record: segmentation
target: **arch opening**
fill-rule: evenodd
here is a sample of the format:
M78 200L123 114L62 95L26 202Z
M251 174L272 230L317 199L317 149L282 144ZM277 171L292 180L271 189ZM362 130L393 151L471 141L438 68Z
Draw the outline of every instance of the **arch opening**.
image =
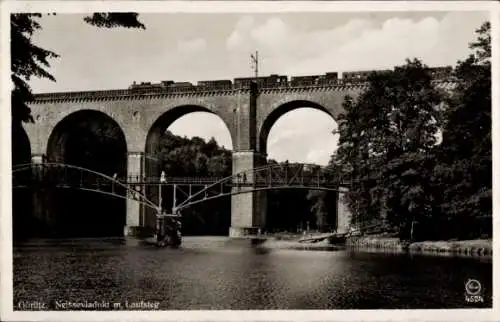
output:
M81 110L66 117L57 124L50 135L47 147L47 161L64 163L89 169L112 177L125 178L127 173L127 145L125 135L118 123L105 113L92 110ZM126 217L126 200L90 191L84 191L76 189L56 188L47 191L49 215L45 226L51 235L66 237L85 237L122 236Z
M322 114L325 113L329 116L329 119L335 121L333 115L323 106L315 102L302 100L295 100L282 104L268 115L260 127L259 136L259 151L264 154L268 154L268 138L272 129L275 125L280 126L280 121L283 117L287 118L287 116L292 116L296 113L290 113L305 109L318 115L325 116ZM297 118L291 122L302 127L308 121ZM323 113L317 113L320 111Z
M337 128L337 124L332 114L324 107L316 103L308 101L292 101L277 107L266 119L261 128L259 140L261 150L268 155L268 163L311 163L326 166L329 162L338 145L338 135L332 133ZM276 190L267 192L267 228L272 231L282 231L301 232L305 230L331 231L336 229L337 219L338 192L300 189L292 190Z
M230 175L232 171L232 141L230 132L228 127L220 117L205 107L193 105L176 107L160 116L148 133L146 142L145 171L146 178L158 178L163 170L167 178L176 177L201 177L220 178ZM183 235L226 235L230 222L230 200L214 200L188 210L183 215ZM174 205L174 188L170 185L162 186L161 194L162 208L169 213ZM154 202L160 202L160 192L158 186L153 185L146 188L146 196ZM176 204L182 203L190 187L178 185L176 193ZM154 227L155 223L155 215L153 209L145 209L145 226ZM191 193L201 190L205 186L191 186Z

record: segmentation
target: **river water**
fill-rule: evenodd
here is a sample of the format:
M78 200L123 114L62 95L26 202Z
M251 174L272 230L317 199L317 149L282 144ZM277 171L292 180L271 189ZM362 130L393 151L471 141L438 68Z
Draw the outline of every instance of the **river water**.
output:
M231 240L225 237L185 237L181 249L158 248L128 240L113 238L91 239L39 240L27 242L14 248L13 258L14 288L14 310L40 309L66 309L70 306L91 309L108 309L117 303L121 309L155 309L166 310L189 309L367 309L492 307L492 262L469 258L433 257L402 254L351 252L343 250L331 251L292 250L273 247L272 241L254 247L244 240ZM483 303L472 304L465 301L465 283L471 278L481 282ZM44 305L34 308L34 302Z

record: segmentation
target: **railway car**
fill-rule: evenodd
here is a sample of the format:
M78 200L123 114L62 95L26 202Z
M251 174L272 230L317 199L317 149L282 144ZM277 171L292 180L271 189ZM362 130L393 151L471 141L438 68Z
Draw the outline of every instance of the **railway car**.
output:
M195 87L192 83L188 82L175 82L171 84L170 84L168 88L168 92L175 93L191 92L195 91Z
M252 82L256 82L259 88L267 88L284 87L288 85L288 77L274 74L269 76L264 77L260 77L234 78L234 88L244 88L249 87Z
M368 77L373 71L356 71L352 72L345 72L342 74L342 78L344 81L351 82L359 82L366 81Z
M338 84L339 82L338 73L336 72L330 72L323 75L320 75L317 80L317 85L331 85Z
M243 88L249 87L251 83L256 81L256 79L254 78L236 78L233 80L234 86L234 87L238 89Z
M291 78L290 85L293 87L308 86L312 86L317 85L319 77L321 77L317 75L313 76L296 76Z
M325 74L325 77L328 79L338 79L338 72L329 72Z
M433 67L429 68L429 72L432 78L437 80L441 80L450 78L453 74L453 69L451 66L447 66L445 67Z
M174 82L174 81L169 80L167 81L161 81L161 85L166 88L175 83Z
M338 80L338 72L328 72L330 73L326 73L323 77L322 75L322 80L323 82L328 84L331 83L336 83Z
M274 74L271 75L267 77L263 77L264 81L263 87L268 88L283 87L288 85L288 78L289 77L280 75Z
M211 80L207 81L199 81L197 85L197 89L201 91L210 90L223 90L232 89L232 84L231 80Z
M369 76L373 74L374 73L384 73L391 72L391 70L371 70L367 71L362 71L346 72L342 73L342 78L343 82L352 83L361 82L365 82L368 80Z

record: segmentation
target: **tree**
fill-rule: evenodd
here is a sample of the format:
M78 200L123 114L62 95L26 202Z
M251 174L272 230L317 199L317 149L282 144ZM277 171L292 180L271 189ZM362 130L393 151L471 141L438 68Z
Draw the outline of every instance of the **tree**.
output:
M369 77L367 90L355 101L347 96L344 102L345 113L339 118L339 146L337 153L336 162L342 164L345 172L352 182L349 198L350 207L355 213L355 220L359 222L384 219L399 228L403 238L409 238L409 228L412 222L431 213L431 206L428 167L432 160L432 152L436 143L436 135L438 128L439 112L436 108L443 98L433 85L428 68L418 60L407 60L405 65L397 67L392 72L374 73Z
M436 169L436 175L441 183L440 187L443 202L442 211L448 219L456 221L458 226L466 226L471 228L471 222L478 222L475 218L492 216L492 179L491 102L491 28L490 23L486 21L477 31L477 40L471 43L469 47L474 51L467 59L458 63L455 73L458 83L453 95L447 102L448 107L445 112L446 122L443 129L443 138L439 155L440 164ZM493 223L489 222L490 231Z
M491 64L490 60L491 58L491 22L485 22L476 30L477 40L469 44L469 48L473 50L472 58L473 56L474 61L477 65L490 66Z
M364 221L375 216L374 208L370 207L371 201L369 197L365 192L369 190L367 186L368 180L363 181L359 180L366 171L366 163L362 162L367 155L365 147L368 146L363 142L366 138L364 127L361 122L366 119L363 115L366 111L350 97L346 96L343 103L344 113L339 116L338 121L338 130L333 134L339 134L339 139L338 148L335 156L330 159L329 165L339 164L342 165L341 170L345 177L351 179L353 183L350 187L350 191L348 197L348 204L351 211L354 215L352 219L354 224Z
M453 72L458 85L450 96L435 89L427 67L417 60L410 61L391 72L380 74L375 73L369 79L368 89L355 101L347 96L343 103L345 112L339 119L339 146L336 157L329 164L342 164L342 172L351 179L352 183L348 196L349 204L356 223L372 219L386 219L399 229L401 238L407 239L413 236L413 222L423 226L416 238L470 237L477 236L483 228L491 232L491 175L491 47L490 24L486 23L476 30L478 39L469 45L474 53L466 60L459 63ZM490 220L477 230L474 220L486 216ZM436 133L439 128L442 132L442 142L438 145ZM434 230L432 237L429 227L443 227L444 223L448 229Z
M337 221L338 195L337 191L327 191L310 190L307 195L307 199L310 201L311 205L310 211L315 215L316 221L316 227L321 231L327 231L337 229ZM322 171L325 175L333 179L340 179L339 182L343 181L342 175L344 174L345 167L341 163L337 162L337 155L334 153L331 157L327 166ZM314 177L314 172L320 168L318 165L317 168L312 170Z
M39 47L32 43L31 38L34 32L42 27L36 20L42 14L11 14L11 78L13 85L11 98L13 123L16 124L22 121L29 122L34 122L26 102L32 99L31 87L27 84L32 77L46 78L55 81L54 77L45 69L49 64L48 59L59 57L56 53Z
M54 81L56 80L47 69L50 67L50 59L60 57L54 52L40 47L32 42L32 35L43 27L37 21L42 15L38 13L27 14L27 13L11 14L11 78L13 86L11 98L12 108L12 122L16 125L22 122L34 122L27 102L33 98L29 82L32 77L44 78ZM85 22L98 27L105 28L123 27L130 28L140 28L145 29L145 26L137 20L138 13L95 13L91 16L84 17Z
M38 21L42 15L38 13L19 13L10 15L11 32L11 80L12 84L11 99L11 112L12 160L13 164L19 164L31 161L28 138L22 126L22 122L34 122L28 103L33 97L29 83L33 77L44 78L56 81L49 71L50 65L50 60L59 57L55 52L43 48L33 43L32 38L35 33L42 28ZM108 126L98 129L99 134L90 132L88 127L78 138L81 142L88 142L89 146L93 148L92 153L104 156L115 155L124 155L117 152L121 147L111 143L121 139L119 132L112 128ZM137 19L137 13L96 13L91 16L85 17L85 22L103 28L124 27L139 28L145 28ZM31 219L27 217L31 195L17 191L13 195L13 219L14 225L13 230L15 235L29 231ZM90 163L89 167L93 167L108 173L116 171L109 166L116 167L110 159L105 157L102 163L96 162L95 157L84 159L77 157L81 151L73 151L73 159L81 163ZM90 202L86 205L99 205L100 209L106 209L106 205L94 198L94 203ZM60 198L66 200L70 205L72 195L66 195ZM87 214L94 212L87 208L77 210ZM41 230L40 222L33 225L35 231ZM120 213L115 208L109 213ZM77 147L81 149L79 145L75 143Z

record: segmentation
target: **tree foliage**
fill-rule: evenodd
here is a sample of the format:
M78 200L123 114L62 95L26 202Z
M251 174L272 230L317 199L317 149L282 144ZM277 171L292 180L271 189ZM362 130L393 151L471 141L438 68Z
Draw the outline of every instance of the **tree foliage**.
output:
M392 225L403 227L416 216L425 215L429 212L429 189L427 185L426 170L428 156L436 142L438 113L436 107L442 99L441 95L434 87L427 67L415 59L389 72L375 73L369 77L369 88L355 101L348 97L344 101L345 112L339 119L339 148L337 152L336 162L344 165L345 170L352 182L350 207L356 213L355 220L362 222L380 217L384 210L389 210L385 217Z
M385 229L393 228L399 232L401 238L437 238L452 237L467 238L486 231L471 226L475 219L491 215L491 48L490 23L485 23L477 31L477 40L470 44L473 54L463 62L458 62L453 75L458 85L451 94L437 89L426 66L418 60L407 60L406 64L388 72L371 74L368 89L356 100L346 96L343 105L345 112L338 120L339 148L329 164L337 167L352 183L348 196L349 206L353 214L352 224L357 225L374 220L385 223ZM434 228L444 224L451 228L447 232ZM314 207L320 209L324 200L320 197ZM491 227L491 220L485 227ZM438 140L442 133L442 143Z
M469 46L475 51L469 58L458 63L454 74L460 83L451 98L447 101L446 120L443 130L443 141L439 151L439 164L436 168L436 174L441 182L442 199L443 203L442 210L446 218L459 218L467 221L475 217L492 216L492 202L491 198L492 190L492 165L491 116L491 48L490 23L485 23L477 31L478 39Z
M222 178L231 175L231 151L221 148L213 138L206 142L201 138L197 137L189 138L177 136L168 131L163 135L159 155L165 175L173 177L191 176L206 177L215 177Z
M97 27L104 28L112 28L119 27L132 28L136 28L145 29L145 25L139 22L137 13L122 13L95 13L90 16L84 17L84 21L89 24Z
M49 59L59 57L56 53L42 48L32 43L33 33L42 28L37 20L42 14L11 14L11 78L13 85L11 100L12 104L12 117L15 124L21 121L33 121L29 108L26 103L32 98L31 88L28 83L32 77L46 78L55 81L54 77L45 69L49 66Z

